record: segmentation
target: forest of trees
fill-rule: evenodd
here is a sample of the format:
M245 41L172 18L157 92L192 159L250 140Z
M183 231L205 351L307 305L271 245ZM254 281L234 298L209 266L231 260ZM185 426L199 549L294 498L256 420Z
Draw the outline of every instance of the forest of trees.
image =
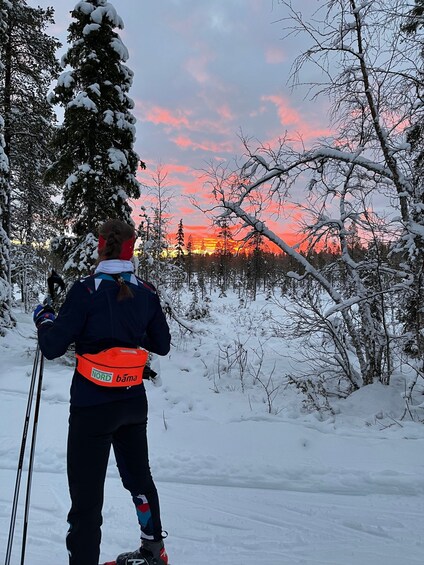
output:
M89 272L96 259L97 226L110 216L138 223L138 273L156 284L171 316L182 322L208 315L208 295L233 292L244 301L255 300L259 292L274 300L284 296L294 324L286 331L303 338L318 371L293 379L293 384L308 394L344 395L376 381L387 385L402 358L415 374L408 395L424 374L424 213L423 156L424 106L423 75L424 55L423 30L424 0L361 2L354 0L324 1L312 20L308 22L289 0L279 1L285 33L304 35L306 49L292 62L292 88L304 84L303 69L315 64L322 79L308 85L311 99L324 97L331 102L333 135L307 146L288 139L282 131L278 147L256 145L246 138L243 167L224 164L208 171L208 179L199 190L209 190L216 198L218 210L213 220L218 245L213 253L198 252L184 233L184 217L179 223L176 237L170 236L168 224L172 199L166 181L166 168L158 167L150 187L141 187L136 172L146 166L134 150L135 126L130 90L134 73L125 65L129 55L118 33L124 23L107 0L90 0L76 4L68 32L68 48L60 64L55 55L60 42L46 32L55 17L52 9L33 8L24 0L0 0L0 335L14 326L13 306L19 295L28 310L41 290L50 268L58 268L68 280ZM290 189L301 186L305 193L301 247L294 247L266 226L272 210L295 202ZM147 189L155 204L140 217L131 219L130 199L135 200ZM181 314L175 295L182 291L192 293L191 309ZM63 107L63 122L57 123L54 106ZM385 214L377 212L375 202L385 200ZM230 240L239 233L236 253Z

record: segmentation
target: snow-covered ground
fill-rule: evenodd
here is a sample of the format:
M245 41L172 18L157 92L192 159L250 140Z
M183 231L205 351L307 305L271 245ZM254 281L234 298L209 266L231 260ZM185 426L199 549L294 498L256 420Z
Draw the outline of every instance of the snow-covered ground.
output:
M172 565L258 565L422 565L424 558L424 425L398 419L403 410L401 381L390 388L373 385L340 403L338 416L323 421L302 412L300 395L284 386L283 376L292 370L290 345L267 334L259 322L262 316L249 309L240 309L233 299L214 299L211 320L196 323L201 332L189 337L174 329L172 354L161 360L162 387L147 385L150 408L149 432L151 465L161 498L163 526L170 533L166 543ZM67 564L64 540L67 528L66 517L69 505L65 461L69 386L73 369L64 360L46 362L32 492L26 563L30 565ZM0 559L5 556L12 498L29 385L36 342L31 317L18 311L18 328L0 340ZM129 494L121 486L112 455L106 484L102 552L102 560L110 560L122 551L138 547L138 526ZM265 389L244 376L236 378L244 359L230 367L225 364L226 354L238 342L259 351L255 335L265 350L262 367L283 380L269 412ZM12 564L19 564L22 517L22 503L19 509ZM260 365L259 355L250 351L249 363ZM26 474L20 491L24 499ZM251 308L262 308L260 301Z

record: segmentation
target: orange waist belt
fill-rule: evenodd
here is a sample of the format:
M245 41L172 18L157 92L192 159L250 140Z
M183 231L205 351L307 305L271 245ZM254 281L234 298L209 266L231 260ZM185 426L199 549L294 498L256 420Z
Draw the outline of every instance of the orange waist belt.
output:
M80 374L97 385L109 387L127 387L141 384L143 379L143 371L148 358L148 351L142 349L114 347L95 354L76 354L77 364L77 369Z

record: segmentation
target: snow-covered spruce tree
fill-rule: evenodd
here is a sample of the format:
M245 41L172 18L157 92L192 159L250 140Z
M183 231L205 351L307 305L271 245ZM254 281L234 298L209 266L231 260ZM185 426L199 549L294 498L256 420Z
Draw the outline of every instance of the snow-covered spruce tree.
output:
M181 266L185 265L184 264L184 260L185 256L184 252L185 244L185 239L183 221L184 220L180 219L177 230L176 239L176 248L175 246L176 254L176 263Z
M192 281L193 273L194 262L193 257L193 237L189 234L186 247L187 252L184 258L184 266L187 277L187 281L188 287L190 290Z
M173 261L175 268L172 278L172 286L175 291L181 290L183 284L186 279L185 260L185 255L184 251L185 243L185 239L183 221L184 220L180 219L177 230L176 239L175 251L176 255L173 259Z
M415 202L411 213L415 219L422 220L424 200L424 182L423 178L424 168L424 34L424 0L415 0L415 6L411 11L407 13L403 30L419 47L421 56L418 66L418 70L415 85L416 102L411 117L411 125L407 131L407 139L411 146L412 153L414 157L414 172L413 179L415 183L414 188L414 192ZM419 240L422 248L424 245L424 237L421 232Z
M0 114L0 336L4 335L6 329L13 327L14 321L11 311L11 295L10 272L10 241L4 228L4 223L8 208L9 190L9 164L5 149L5 142L3 133L4 129L4 121ZM7 38L7 16L6 7L10 7L10 3L4 0L0 0L0 72L3 68L4 50L4 45Z
M0 102L5 122L5 130L6 152L9 159L10 175L10 192L9 205L5 220L7 233L12 240L17 238L23 243L30 246L38 236L45 242L48 237L50 210L54 207L51 198L55 192L53 186L43 186L44 172L49 162L48 144L51 137L55 121L53 110L47 100L48 90L52 81L56 78L60 67L54 53L61 43L46 34L46 27L53 23L53 9L32 8L23 0L14 0L7 9L8 34L4 44L3 69L0 73Z
M257 292L261 281L265 279L265 261L262 247L263 245L263 236L255 230L251 231L246 239L245 244L249 255L246 258L247 263L246 276L245 274L247 288L253 300L256 300Z
M230 282L230 264L232 256L232 252L231 245L233 238L231 231L229 222L227 218L220 218L216 221L217 229L217 244L215 254L217 258L218 266L217 264L218 283L220 290L220 296L226 296L226 291L228 290Z
M246 165L235 173L241 181L234 185L234 173L226 180L214 170L211 175L215 192L227 214L236 216L275 243L299 264L296 279L314 278L322 292L322 300L310 304L313 316L309 323L309 332L323 323L332 325L331 366L328 374L336 384L348 374L342 393L347 394L358 387L376 382L389 383L394 368L393 355L399 342L399 323L388 324L387 302L392 295L398 298L418 282L411 262L401 266L388 263L382 254L375 254L363 260L354 258L348 242L352 227L356 226L364 239L375 243L376 250L379 240L394 240L403 232L404 248L415 249L417 240L423 233L423 214L413 214L418 204L410 144L406 143L410 125L421 110L417 100L417 91L421 81L420 46L401 32L405 17L405 3L399 0L388 5L385 1L359 2L352 0L333 0L323 3L309 23L288 1L281 1L287 15L289 33L306 34L311 45L295 62L293 72L294 85L300 85L300 75L304 65L317 64L324 82L310 86L314 97L324 96L331 101L334 135L306 149L285 137L278 148L261 147L253 151L246 142ZM308 259L266 226L266 203L282 205L289 202L303 207L305 241L313 245L335 238L340 249L335 269L342 264L344 278L315 267ZM303 187L305 198L302 204L289 195L294 185L298 191ZM383 201L389 211L380 217L372 210ZM321 365L311 372L311 383L317 372L326 379L325 370ZM339 355L340 344L344 344L348 355Z
M62 59L62 67L70 66L60 75L50 101L64 107L64 122L57 130L52 146L56 159L47 172L46 179L63 187L63 200L59 212L67 231L74 236L58 242L57 247L68 258L64 268L70 274L87 273L95 261L98 224L109 218L117 218L131 223L131 208L127 199L140 197L140 190L136 175L140 160L133 148L135 140L135 118L131 112L134 105L128 94L134 74L124 63L128 58L128 52L115 29L123 29L123 22L112 5L105 0L91 0L77 3L72 13L74 20L69 27L69 49Z
M413 173L411 183L412 192L409 228L405 230L400 245L400 251L406 255L406 261L413 275L413 283L404 296L400 306L405 327L410 336L406 341L406 351L415 357L421 368L421 375L424 375L424 222L423 218L424 214L424 33L424 0L415 0L415 6L408 12L403 29L410 36L414 38L421 50L421 56L416 87L416 102L413 115L411 117L411 126L407 133L407 140L410 144L413 157Z

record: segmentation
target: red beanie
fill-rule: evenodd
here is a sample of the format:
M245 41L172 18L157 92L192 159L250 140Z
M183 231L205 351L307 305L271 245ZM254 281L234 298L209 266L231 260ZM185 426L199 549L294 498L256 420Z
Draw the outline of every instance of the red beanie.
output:
M132 258L133 254L136 237L135 236L132 238L127 240L122 243L121 250L119 255L119 259L125 260L129 260ZM99 234L98 247L99 256L106 245L106 240Z

